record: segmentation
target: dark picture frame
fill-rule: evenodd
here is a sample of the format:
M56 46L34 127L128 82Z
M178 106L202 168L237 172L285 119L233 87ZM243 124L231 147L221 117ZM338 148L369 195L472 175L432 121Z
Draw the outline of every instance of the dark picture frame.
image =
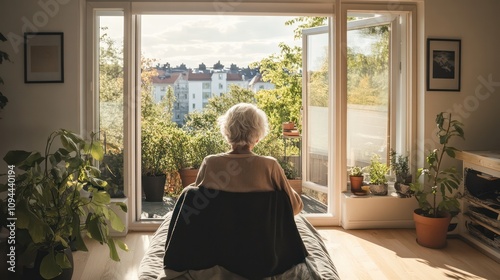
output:
M64 83L64 36L62 32L28 32L24 34L24 83Z
M460 91L461 77L461 39L443 39L427 38L427 91Z

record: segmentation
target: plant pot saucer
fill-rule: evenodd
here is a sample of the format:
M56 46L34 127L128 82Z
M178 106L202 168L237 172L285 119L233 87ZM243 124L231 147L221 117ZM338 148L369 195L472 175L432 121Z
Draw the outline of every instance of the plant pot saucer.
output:
M355 194L353 195L360 196L366 196L368 193L364 191L356 191L351 193Z

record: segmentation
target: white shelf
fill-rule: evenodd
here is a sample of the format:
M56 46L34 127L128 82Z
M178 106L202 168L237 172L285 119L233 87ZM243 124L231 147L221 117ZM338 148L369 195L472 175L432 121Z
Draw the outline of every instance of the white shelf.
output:
M414 197L406 198L400 198L390 194L386 196L376 196L372 195L362 196L356 196L349 192L342 193L342 216L341 224L344 229L358 229L381 228L414 228L413 211L418 207L418 203Z

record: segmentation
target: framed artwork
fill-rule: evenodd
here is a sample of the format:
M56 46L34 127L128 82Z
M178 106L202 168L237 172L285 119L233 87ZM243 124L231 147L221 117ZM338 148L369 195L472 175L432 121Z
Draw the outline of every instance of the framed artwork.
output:
M437 39L427 38L427 91L460 91L461 71L461 40L455 39Z
M63 32L38 32L34 33L30 32L28 33L24 33L24 79L25 83L64 83L63 38Z

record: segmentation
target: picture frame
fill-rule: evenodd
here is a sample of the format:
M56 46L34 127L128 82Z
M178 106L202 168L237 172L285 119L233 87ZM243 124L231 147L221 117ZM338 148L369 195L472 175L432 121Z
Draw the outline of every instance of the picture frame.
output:
M64 34L61 32L26 32L24 35L24 83L64 83Z
M461 39L445 39L427 38L427 91L460 91L461 81Z

